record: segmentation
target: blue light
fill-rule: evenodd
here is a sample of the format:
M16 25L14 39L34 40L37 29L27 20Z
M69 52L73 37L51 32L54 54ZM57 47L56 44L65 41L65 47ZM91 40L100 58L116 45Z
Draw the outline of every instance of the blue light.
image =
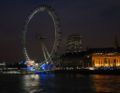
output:
M45 63L40 66L40 67L42 70L46 70L46 64Z
M28 66L27 69L29 71L35 71L34 67L30 66Z
M45 71L46 70L51 70L55 67L54 66L53 64L49 64L43 63L40 67L41 69Z
M26 61L23 60L18 63L20 64L25 64Z

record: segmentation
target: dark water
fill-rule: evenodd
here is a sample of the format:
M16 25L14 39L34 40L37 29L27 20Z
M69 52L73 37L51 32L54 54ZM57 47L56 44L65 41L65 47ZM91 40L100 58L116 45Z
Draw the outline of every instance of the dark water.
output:
M0 75L0 93L120 93L120 76L108 75L87 75L73 74L56 74L58 75L50 74L42 74L40 75Z

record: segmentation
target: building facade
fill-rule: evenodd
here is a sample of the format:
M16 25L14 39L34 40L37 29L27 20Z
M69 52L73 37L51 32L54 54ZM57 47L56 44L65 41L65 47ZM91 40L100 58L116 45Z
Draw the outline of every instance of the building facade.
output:
M95 67L120 67L120 53L93 53L91 57L92 59L91 58L92 62L92 66Z

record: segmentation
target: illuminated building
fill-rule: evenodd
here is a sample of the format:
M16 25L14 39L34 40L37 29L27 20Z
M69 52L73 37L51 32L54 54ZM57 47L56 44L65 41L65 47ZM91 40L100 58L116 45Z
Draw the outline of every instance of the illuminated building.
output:
M78 36L73 35L69 37L67 41L67 52L62 55L61 58L61 66L64 67L73 67L77 68L76 67L82 68L86 67L84 68L89 67L120 67L120 49L119 44L117 39L115 37L114 47L100 48L90 48L86 49L88 50L82 51L82 46L81 37L79 36ZM77 44L79 43L75 44L75 42L81 42L81 43ZM77 47L79 48L76 48Z
M96 67L120 67L120 48L96 48L92 49L89 49L88 51L91 58L91 66Z
M120 67L120 52L119 54L117 53L104 53L106 54L100 53L94 53L96 54L92 54L92 65L95 67Z
M75 52L81 52L82 50L82 37L79 35L70 35L67 40L66 45L66 51L68 52L72 52L70 53Z
M94 67L120 67L120 49L117 37L115 37L114 48L98 48L90 49L89 52L91 52L91 65Z

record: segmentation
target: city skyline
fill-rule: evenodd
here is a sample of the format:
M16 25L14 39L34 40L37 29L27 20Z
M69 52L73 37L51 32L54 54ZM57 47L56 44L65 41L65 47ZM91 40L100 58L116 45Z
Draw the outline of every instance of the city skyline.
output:
M65 0L60 1L50 0L33 0L25 1L23 0L19 1L11 0L13 1L6 0L2 0L0 4L1 15L0 16L0 39L0 52L1 50L0 57L0 61L4 61L2 60L9 61L15 61L23 58L24 56L21 41L22 34L23 28L25 24L25 20L26 20L28 15L36 8L43 4L47 4L53 7L56 11L61 21L61 25L62 31L63 43L66 39L66 37L72 34L77 33L83 36L83 42L84 48L89 47L113 47L114 43L114 39L116 35L118 38L119 44L120 42L120 27L119 29L120 21L120 1L114 0L116 1L112 1L106 0L107 1L101 0L96 0L98 1L90 0L92 1L87 0L83 0L79 1L80 0L72 1L74 0L69 0L63 1ZM52 23L47 14L41 13L35 17L32 22L30 26L31 32L35 30L41 30L47 33L49 29L46 29L46 26L52 30L54 29L48 25Z

